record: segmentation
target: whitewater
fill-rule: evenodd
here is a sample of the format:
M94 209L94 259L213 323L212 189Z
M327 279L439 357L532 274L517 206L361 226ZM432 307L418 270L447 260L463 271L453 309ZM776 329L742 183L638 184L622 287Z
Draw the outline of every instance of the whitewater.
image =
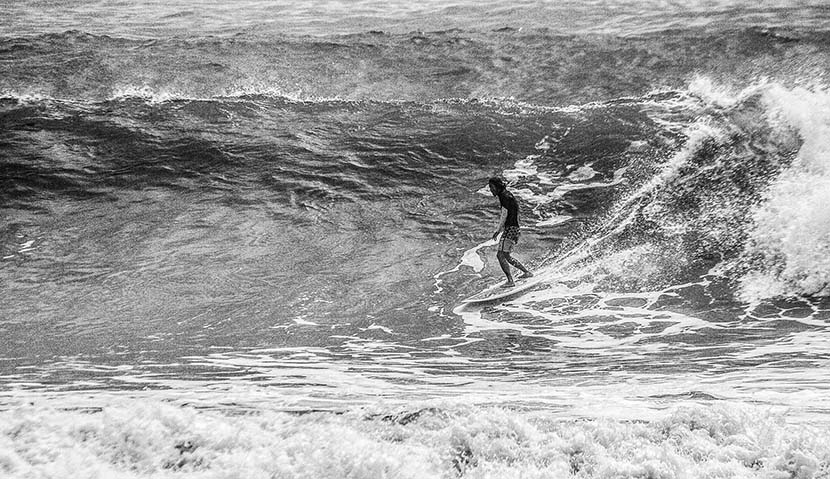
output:
M0 477L17 478L689 478L830 478L830 47L830 8L824 1L542 2L216 1L48 2L28 1L0 4ZM501 303L463 306L461 300L503 280L491 238L499 212L486 180L501 175L521 204L522 237L515 254L542 279L539 285Z

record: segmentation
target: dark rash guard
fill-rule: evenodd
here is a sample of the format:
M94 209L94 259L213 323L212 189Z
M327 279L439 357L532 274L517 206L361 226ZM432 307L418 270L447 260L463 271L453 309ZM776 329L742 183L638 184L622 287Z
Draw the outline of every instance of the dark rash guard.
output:
M507 216L505 222L505 228L510 227L518 227L519 225L518 219L519 207L518 202L513 195L513 194L505 189L498 194L499 201L502 207L507 210Z

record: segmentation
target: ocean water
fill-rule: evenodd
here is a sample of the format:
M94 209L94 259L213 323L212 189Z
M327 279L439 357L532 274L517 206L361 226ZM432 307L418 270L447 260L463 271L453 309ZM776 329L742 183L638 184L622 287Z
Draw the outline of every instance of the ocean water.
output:
M823 1L379 2L25 1L0 4L0 477L19 478L629 478L828 478L830 474L830 5ZM491 239L499 208L485 186L492 175L503 175L520 201L523 233L515 254L544 279L538 286L501 304L461 307L461 300L503 279Z

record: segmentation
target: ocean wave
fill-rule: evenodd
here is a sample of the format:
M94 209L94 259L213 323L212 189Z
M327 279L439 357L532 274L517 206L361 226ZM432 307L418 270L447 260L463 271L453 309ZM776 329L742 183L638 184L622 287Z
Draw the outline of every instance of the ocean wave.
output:
M31 38L0 38L0 50L5 52L4 74L0 80L0 91L85 100L99 100L128 95L151 96L155 98L205 98L252 94L279 95L300 98L336 98L350 100L428 101L449 98L510 98L534 104L562 106L641 95L658 88L680 89L697 74L705 74L725 84L743 85L765 77L785 85L826 77L827 37L823 32L794 32L752 28L716 31L693 27L684 30L624 37L612 35L564 35L545 30L482 32L455 30L439 32L377 35L372 33L322 37L293 37L281 35L190 38L159 38L147 41L114 38L74 31Z
M442 107L478 107L502 114L534 114L544 112L577 112L583 110L602 107L603 101L582 105L570 105L561 107L530 103L513 98L493 97L471 98L440 98L424 102L409 100L381 99L352 99L336 96L329 97L308 95L300 91L285 91L276 87L265 85L250 85L230 88L213 96L192 96L183 91L167 90L158 90L147 85L131 85L117 87L108 98L79 100L68 97L58 97L44 94L13 90L0 90L0 99L23 104L37 104L60 103L71 105L99 106L106 103L139 100L149 105L159 105L170 102L256 102L272 100L284 104L365 105L379 104L396 105L436 110ZM617 102L640 102L643 98L630 97L613 100Z
M820 2L703 0L681 5L601 0L586 2L428 2L267 2L104 5L68 2L5 2L0 11L9 20L0 39L0 198L6 220L0 227L0 335L0 477L493 477L828 477L828 467L828 271L830 182L827 6ZM499 211L486 180L501 173L520 200L523 235L517 254L543 281L505 304L476 307L454 305L502 277L489 240Z
M292 414L265 410L227 411L175 406L152 400L135 401L121 400L103 407L74 409L30 406L0 412L0 470L8 478L81 476L134 477L226 477L411 478L459 477L480 478L527 477L736 477L823 477L828 471L830 443L820 426L788 425L785 416L757 407L734 405L693 405L677 407L650 421L629 421L609 419L579 420L558 418L545 412L429 404L405 409L384 409L378 406L338 413L308 411Z
M225 126L232 117L231 131L251 132L248 122L265 122L278 129L281 116L352 114L386 117L392 111L431 123L435 133L455 131L461 118L485 125L517 115L511 142L534 153L520 157L503 174L515 184L515 192L529 205L538 228L575 230L569 219L580 217L595 225L582 246L559 253L559 267L593 257L590 268L582 273L588 281L634 290L687 282L715 267L745 285L744 291L758 290L762 283L782 294L817 294L826 286L820 252L826 243L823 217L809 206L824 203L815 196L825 189L800 189L799 183L824 184L825 93L823 89L789 88L767 80L738 91L700 75L683 91L658 90L642 96L556 108L512 99L447 99L424 102L297 97L274 89L238 90L224 96L201 99L144 88L126 88L104 101L90 103L71 101L55 108L56 100L38 95L6 95L22 105L52 105L49 116L73 130L72 115L109 108L134 112L137 100L151 117L163 116L175 125L194 115ZM118 124L101 131L133 138L166 159L161 163L140 161L163 174L158 178L175 178L175 173L157 168L176 168L176 162L193 171L195 158L180 158L176 144L147 134L144 127L128 133ZM324 197L350 198L364 194L300 168L296 173L304 191L310 182L326 186ZM392 164L427 162L416 168L426 175L431 161L454 154L424 138L421 155L412 150ZM201 151L208 147L225 160L195 166L199 170L231 167L236 161L226 147L192 137L184 143ZM328 141L299 132L283 146L326 154ZM355 148L384 148L386 127L374 133L354 134ZM374 183L408 182L389 165L372 168ZM81 167L49 172L62 180L90 182L90 171ZM524 129L525 115L531 122L550 121L560 125L541 138ZM266 182L271 189L285 182L286 169ZM402 132L421 127L409 120L395 122ZM803 242L785 236L798 229ZM263 145L239 145L232 147L259 150ZM349 126L335 121L332 132Z
M828 243L820 208L824 187L802 188L800 184L825 185L826 92L822 87L792 88L767 80L739 90L700 75L684 90L657 90L641 96L562 107L539 105L513 99L441 99L424 102L298 97L273 89L238 90L223 96L201 99L145 88L124 88L107 100L94 102L60 101L38 95L5 95L20 105L46 107L49 113L32 110L38 120L86 137L88 128L78 129L74 117L100 111L123 111L123 121L94 127L103 135L129 138L149 155L119 171L150 177L140 181L183 183L182 171L210 176L231 169L252 167L268 146L272 132L286 128L280 119L323 115L333 122L313 134L298 130L281 139L281 149L302 154L260 179L268 190L286 188L314 202L393 195L392 185L409 185L418 192L423 178L451 179L459 174L454 168L477 163L475 157L449 148L443 138L455 137L459 131L485 151L502 156L508 147L519 153L511 168L502 171L531 212L529 219L539 232L586 232L572 248L554 252L556 268L580 266L574 275L601 286L633 291L686 283L714 270L741 284L746 296L822 294L827 285L821 253ZM42 175L54 179L44 187L91 191L101 179L116 185L120 179L99 177L111 166L80 165L88 155L69 145L63 153L52 145ZM185 140L149 133L156 126L135 121L137 114L176 125L198 119L205 131ZM31 184L31 164L12 164L21 171L12 190L43 191L44 185ZM381 118L376 131L355 129L349 117ZM415 134L419 139L400 151L392 126L404 136ZM215 143L215 131L244 132L244 136ZM345 150L330 149L331 135L339 135L341 147L354 152L338 160ZM347 182L326 177L332 167L348 172ZM489 134L493 124L507 121L513 126ZM415 179L403 177L397 167L418 175ZM436 175L436 160L450 167ZM347 159L365 157L358 169ZM55 161L71 161L58 172ZM319 155L331 159L322 170ZM184 145L202 156L185 154ZM113 164L125 166L125 158L116 158ZM55 140L48 135L35 142Z
M573 277L597 286L622 291L652 290L688 282L708 273L722 274L741 289L744 300L768 299L778 296L825 295L829 282L825 251L830 243L829 221L819 205L827 204L827 111L827 91L821 87L789 88L773 82L761 82L737 92L701 76L691 84L683 109L690 114L681 130L655 118L666 131L678 132L678 147L669 147L654 157L635 152L629 158L623 174L629 185L623 198L596 218L595 226L571 248L560 251L552 269L569 268ZM650 112L658 117L671 114L672 108ZM555 198L545 195L542 200L548 202ZM535 168L530 174L543 177Z
M830 296L830 258L827 254L830 249L830 211L826 208L830 203L830 93L825 89L787 89L774 86L765 91L764 98L772 122L776 123L781 130L793 129L803 142L793 163L773 181L759 206L752 213L752 226L744 260L750 265L741 283L743 297L748 300L784 295L807 295Z

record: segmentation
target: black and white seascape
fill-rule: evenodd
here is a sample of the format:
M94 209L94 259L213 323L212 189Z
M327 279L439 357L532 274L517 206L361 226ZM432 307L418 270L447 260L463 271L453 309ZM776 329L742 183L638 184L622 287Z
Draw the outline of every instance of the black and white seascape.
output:
M380 1L23 0L0 2L0 478L22 478L734 478L830 478L830 4L825 0ZM543 279L538 286L501 304L459 306L462 300L503 279L491 238L500 211L486 181L502 175L521 203L522 235L516 254Z

